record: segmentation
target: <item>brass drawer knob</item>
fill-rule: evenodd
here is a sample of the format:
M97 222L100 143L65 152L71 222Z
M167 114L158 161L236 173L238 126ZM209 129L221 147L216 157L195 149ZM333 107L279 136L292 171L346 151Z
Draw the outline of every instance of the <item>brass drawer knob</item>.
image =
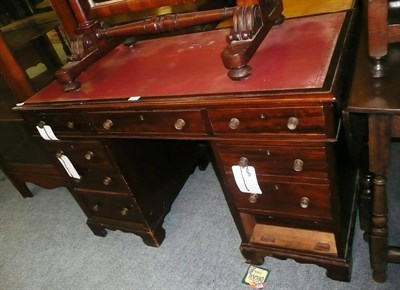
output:
M290 130L295 130L297 127L299 122L298 118L294 117L290 117L288 120L287 124L287 128Z
M113 121L109 119L106 119L103 124L103 128L107 130L111 129L113 125Z
M310 200L308 200L310 199L306 197L302 197L300 201L300 207L303 208L308 208Z
M121 215L126 216L127 215L129 211L128 208L124 207L126 208L122 208L121 213L120 211Z
M94 157L94 153L92 151L88 151L87 153L86 151L85 158L86 160L90 160Z
M103 184L107 186L111 184L112 180L111 178L107 176L107 178L106 176L103 180Z
M99 206L100 205L96 204L92 206L92 210L97 212L99 210Z
M61 150L57 151L59 152L56 152L56 157L60 159L64 154L65 153Z
M240 123L239 119L235 118L231 118L229 122L229 128L233 130L237 129L240 124Z
M298 172L299 172L303 170L304 162L303 160L299 159L295 159L293 163L293 169Z
M186 124L184 120L182 119L177 119L174 125L175 129L178 130L182 130Z
M249 202L255 204L257 202L258 198L258 194L251 194L249 197Z
M40 128L43 129L46 124L44 121L38 121L40 122L36 125Z
M239 161L238 165L243 168L247 167L249 163L248 159L245 157L241 157Z
M70 121L66 123L67 128L72 129L74 128L74 122Z

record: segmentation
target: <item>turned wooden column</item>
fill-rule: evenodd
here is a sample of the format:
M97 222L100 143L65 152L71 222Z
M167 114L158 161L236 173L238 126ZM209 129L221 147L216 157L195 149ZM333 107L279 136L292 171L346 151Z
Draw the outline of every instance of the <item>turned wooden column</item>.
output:
M74 15L68 2L66 1L62 1L50 0L52 7L55 12L66 35L69 40L73 39L73 38L76 34L77 27L78 25L77 20Z
M390 157L391 122L391 115L370 114L369 119L369 167L374 176L372 181L373 185L372 200L371 225L370 246L370 260L373 271L373 278L378 282L384 282L386 279L386 274L388 259L388 215L386 189L386 175L389 169Z
M368 0L367 15L368 37L368 43L369 55L372 59L374 63L372 69L372 76L377 78L381 77L385 75L385 70L383 65L382 60L387 54L388 44L388 0Z

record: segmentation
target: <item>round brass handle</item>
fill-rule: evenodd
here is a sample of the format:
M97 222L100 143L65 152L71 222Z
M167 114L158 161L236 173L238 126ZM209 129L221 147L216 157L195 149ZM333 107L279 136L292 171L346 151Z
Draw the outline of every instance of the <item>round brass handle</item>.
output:
M239 164L239 166L243 168L248 166L249 162L247 158L245 157L241 157L238 164Z
M57 158L61 158L64 154L64 152L62 150L58 150L60 151L56 152L56 156Z
M254 204L256 203L258 198L258 194L251 194L249 197L249 202Z
M99 210L99 206L100 205L96 204L92 206L92 210L94 211L98 211Z
M297 127L299 123L299 122L298 118L294 117L290 117L288 120L287 124L287 128L290 130L295 130Z
M103 128L107 130L111 129L111 128L113 125L113 121L109 119L106 119L103 123Z
M72 129L74 128L74 122L70 121L66 123L67 128Z
M298 172L299 172L303 170L304 162L303 160L299 159L295 159L293 163L293 169Z
M46 124L44 121L39 121L39 124L38 122L37 126L42 129Z
M178 130L182 130L183 128L186 124L184 120L182 119L177 119L174 125L175 129Z
M233 130L237 129L240 124L240 123L239 119L235 118L231 118L229 122L229 128Z
M106 176L103 180L103 184L107 186L111 184L112 180L111 178L107 176L107 178Z
M92 151L88 151L85 155L85 159L88 160L90 160L94 157L94 153Z
M308 208L310 202L309 198L305 197L301 197L300 203L300 207L303 208Z
M126 216L127 215L129 210L127 209L129 208L124 207L126 208L122 208L121 213L120 211L121 215Z

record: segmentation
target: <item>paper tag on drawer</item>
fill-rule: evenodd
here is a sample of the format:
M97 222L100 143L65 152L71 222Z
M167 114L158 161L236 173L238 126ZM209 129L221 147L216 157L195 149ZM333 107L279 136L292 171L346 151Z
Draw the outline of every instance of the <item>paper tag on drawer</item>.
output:
M81 179L81 177L76 170L72 163L66 155L60 155L62 156L56 158L60 161L60 162L66 171L69 176L76 179Z
M51 140L54 141L59 140L55 135L51 127L47 125L44 125L43 128L36 126L36 128L43 139L47 140Z
M257 194L262 194L262 192L259 186L256 174L255 168L251 166L247 166L243 167L236 165L231 167L233 172L234 178L238 187L241 192Z

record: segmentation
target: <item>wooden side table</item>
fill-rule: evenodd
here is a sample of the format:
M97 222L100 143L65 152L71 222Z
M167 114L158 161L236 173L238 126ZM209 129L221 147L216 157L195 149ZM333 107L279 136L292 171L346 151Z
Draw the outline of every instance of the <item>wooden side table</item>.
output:
M46 24L44 28L39 24L36 26L32 24L35 18L30 18L26 20L14 23L2 29L0 33L0 129L1 133L0 140L0 167L4 173L17 189L23 197L33 197L32 193L26 185L27 181L45 188L51 188L69 185L68 181L64 179L60 172L48 155L36 140L31 137L24 124L23 120L19 114L11 111L11 108L17 103L21 103L35 93L35 89L41 88L45 84L37 82L38 79L29 79L25 71L26 67L26 62L20 63L21 58L17 55L21 48L31 48L27 44L32 41L44 36L47 32L56 27L57 23L52 15L53 22ZM27 56L29 58L39 53L29 50ZM54 78L52 74L47 73L48 78L47 82ZM54 60L52 64L53 71L58 67ZM40 54L45 55L47 50L41 49ZM52 57L46 56L46 60Z
M361 220L361 226L366 232L370 248L370 259L374 280L378 282L384 282L386 278L387 263L400 263L400 247L389 246L388 239L388 213L386 189L387 180L386 176L389 170L391 138L400 136L400 102L398 77L400 73L400 46L396 45L390 46L386 61L388 74L382 78L373 78L369 72L371 64L366 43L366 36L361 41L357 56L355 73L350 96L345 113L350 117L345 119L352 144L354 155L362 156L353 146L362 147L363 133L360 129L360 118L364 118L368 128L365 136L368 143L368 164L364 170L369 171L361 185L364 193L371 193L370 205L367 197L361 198L360 216ZM359 166L363 167L361 161Z
M55 31L66 54L70 54L69 49L59 29L60 23L54 11L34 15L14 22L1 28L1 32L7 44L21 67L25 70L32 66L35 66L39 63L44 63L47 69L46 71L31 79L30 81L36 91L40 89L54 79L54 74L57 69L63 65L63 62L58 55L47 35L48 32Z

